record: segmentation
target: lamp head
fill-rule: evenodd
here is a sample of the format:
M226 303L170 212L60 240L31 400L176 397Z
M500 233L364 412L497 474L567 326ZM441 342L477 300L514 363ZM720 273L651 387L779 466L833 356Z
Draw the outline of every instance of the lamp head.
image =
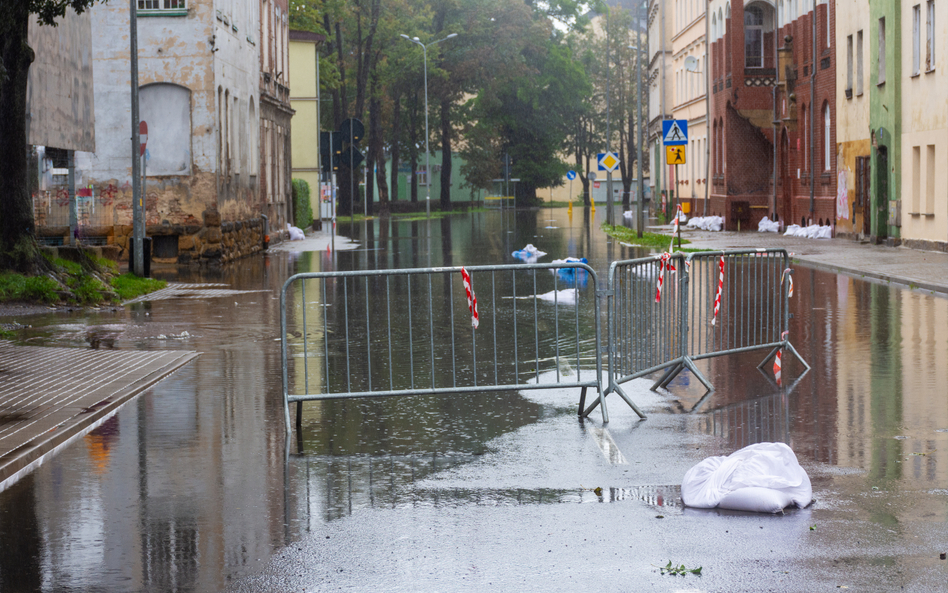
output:
M446 39L449 39L457 36L457 33L452 33L447 36Z
M412 38L412 41L419 43L420 41L419 37L417 36L416 36Z
M400 34L401 37L406 39L410 41L411 41L411 39L408 35L404 34Z

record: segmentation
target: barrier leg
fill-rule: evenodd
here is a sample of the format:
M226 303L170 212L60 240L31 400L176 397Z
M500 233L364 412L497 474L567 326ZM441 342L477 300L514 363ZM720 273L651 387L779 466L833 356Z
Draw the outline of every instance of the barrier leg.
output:
M583 411L585 406L585 402L587 391L587 387L581 387L581 395L578 410L578 414L580 417L584 417Z
M690 358L686 357L684 360L684 364L692 373L705 387L709 393L714 391L715 389L712 384L708 381L696 366Z
M646 419L646 416L617 384L613 389L633 410L642 420Z
M681 363L679 362L670 366L665 372L659 380L655 382L651 388L653 391L660 387L663 388L679 373L682 368Z

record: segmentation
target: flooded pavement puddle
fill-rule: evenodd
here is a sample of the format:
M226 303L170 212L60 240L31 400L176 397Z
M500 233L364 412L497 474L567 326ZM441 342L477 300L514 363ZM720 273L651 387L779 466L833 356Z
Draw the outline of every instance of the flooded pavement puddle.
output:
M550 254L539 261L586 256L604 288L609 262L647 254L618 244L598 231L604 216L576 210L571 218L565 210L547 211L461 214L430 221L338 222L337 231L353 240L355 250L277 251L214 271L164 273L167 279L196 291L99 311L33 317L16 335L20 343L127 349L190 349L203 355L120 410L117 416L0 495L0 590L184 591L321 589L378 590L479 590L494 585L569 591L572 577L615 591L620 568L660 588L655 564L675 557L710 567L697 588L728 591L725 571L748 569L765 589L806 590L817 581L881 591L894 584L916 590L948 574L937 558L948 518L948 299L795 266L790 340L812 368L808 373L790 356L783 359L784 386L776 386L763 350L700 361L697 366L717 388L709 396L692 374L684 373L657 394L647 378L629 383L630 396L650 415L643 423L617 398L609 396L611 423L576 419L578 390L438 395L305 403L301 430L287 442L283 422L279 288L295 272L516 263L510 254L530 242ZM702 459L768 440L789 443L814 483L815 505L781 518L681 508L679 482L687 468ZM599 537L627 551L614 560L592 544ZM534 582L499 573L537 570ZM580 354L587 361L596 350L584 334ZM387 558L398 541L401 564ZM310 570L287 568L303 560ZM519 570L511 560L523 553Z

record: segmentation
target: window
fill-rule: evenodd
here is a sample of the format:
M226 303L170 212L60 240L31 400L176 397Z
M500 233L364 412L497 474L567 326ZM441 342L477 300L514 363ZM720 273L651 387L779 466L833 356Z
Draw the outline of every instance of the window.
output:
M927 145L926 156L926 178L925 207L924 214L933 215L935 210L935 145Z
M913 16L912 58L912 68L911 70L912 76L916 76L920 74L920 45L921 23L921 14L920 5L915 5L912 10Z
M801 128L803 131L803 171L809 171L809 161L807 157L809 145L808 142L808 136L809 130L807 126L807 120L806 105L801 105Z
M158 13L187 14L187 0L137 0L137 8L140 13Z
M149 175L189 175L191 170L191 119L190 90L184 87L167 83L143 85L140 91L140 120L152 123L149 130L147 171Z
M927 33L926 54L925 62L926 72L933 71L935 64L935 21L935 11L934 0L928 0L927 5Z
M878 46L877 69L877 84L881 85L886 82L886 62L885 58L886 54L886 43L885 18L883 17L878 20Z
M846 85L845 90L847 91L846 95L847 99L852 97L853 81L853 68L854 64L853 59L853 35L847 36L846 57L847 62Z
M764 23L763 10L758 6L752 5L746 8L744 15L745 35L745 67L750 68L759 68L763 67L763 27Z
M828 104L824 106L824 170L828 172L831 168L831 160L832 156L831 145L831 133L832 129L830 108Z
M863 31L859 30L857 33L856 46L856 61L857 65L856 70L856 95L860 97L863 93L863 82L864 72L863 63L864 65L863 56Z
M830 15L830 9L831 3L827 2L826 5L826 14L825 18L826 24L826 48L831 48L831 43L832 33ZM814 10L814 16L816 13Z
M921 146L914 146L912 150L912 188L910 209L910 213L915 214L919 213L921 190Z
M717 18L716 14L712 13L711 26L711 41L713 42L717 40Z

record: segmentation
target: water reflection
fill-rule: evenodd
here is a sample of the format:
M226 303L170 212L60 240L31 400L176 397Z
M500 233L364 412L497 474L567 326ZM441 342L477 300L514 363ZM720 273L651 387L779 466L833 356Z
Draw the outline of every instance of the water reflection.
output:
M305 532L364 508L398 508L403 505L496 505L600 502L595 493L549 479L550 488L436 488L437 477L485 463L499 440L540 425L575 427L575 405L543 404L515 393L328 402L304 406L302 438L287 465L281 400L278 289L293 272L511 263L510 253L531 242L555 258L587 257L603 290L609 261L643 254L607 240L597 229L605 214L576 209L570 222L566 210L554 210L557 229L545 229L548 212L489 212L429 221L340 222L338 231L361 242L359 250L272 255L244 260L217 272L181 272L172 277L179 282L223 282L237 289L271 291L220 298L145 302L125 310L35 318L22 338L33 345L65 341L85 348L88 327L121 325L114 347L127 349L186 348L203 352L201 357L125 408L111 420L0 495L0 590L206 591L224 589L230 580L256 571L274 551ZM837 483L856 481L858 491L948 489L948 469L937 453L948 448L948 299L796 267L790 339L814 369L797 383L778 388L767 373L755 369L765 351L703 361L699 366L718 390L686 417L681 429L714 436L721 453L767 439L789 442L803 462L859 471L842 473ZM602 501L633 501L662 508L677 508L677 486L623 485L606 484ZM705 390L685 372L669 387L683 414L695 406ZM639 453L618 437L609 445L611 460L639 461ZM899 519L883 500L867 503L879 523ZM784 377L798 377L802 368L785 356ZM942 522L946 511L928 503L923 510ZM183 341L157 339L185 331L190 335ZM325 311L315 305L306 311L318 321Z

